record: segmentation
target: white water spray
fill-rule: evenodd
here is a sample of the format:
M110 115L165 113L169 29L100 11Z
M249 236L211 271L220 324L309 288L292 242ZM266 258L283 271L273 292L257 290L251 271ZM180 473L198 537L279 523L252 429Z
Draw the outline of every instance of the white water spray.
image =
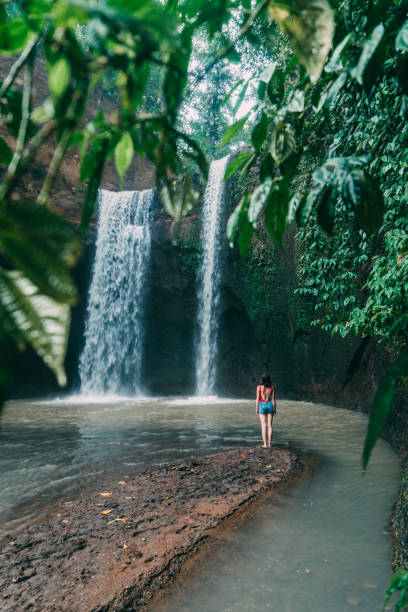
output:
M92 281L89 293L88 314L85 332L85 345L80 360L79 370L81 382L81 394L139 394L141 389L141 373L143 342L143 313L146 290L146 277L149 265L151 242L149 219L151 206L154 196L154 190L112 192L105 190L99 190L99 224Z
M196 395L201 396L209 396L214 395L216 371L219 308L221 272L220 267L220 257L222 246L223 227L221 222L224 198L224 183L223 179L229 160L229 155L211 163L207 185L204 197L202 220L201 243L203 247L203 259L198 278L198 335L196 365Z

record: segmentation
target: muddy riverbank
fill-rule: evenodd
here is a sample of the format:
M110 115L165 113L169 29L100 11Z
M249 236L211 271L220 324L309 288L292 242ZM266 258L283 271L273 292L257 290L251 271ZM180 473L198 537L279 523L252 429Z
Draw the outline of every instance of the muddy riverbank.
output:
M304 464L286 449L245 448L232 450L187 462L169 463L133 476L120 477L101 491L83 492L79 499L69 504L60 505L46 520L1 538L0 610L71 611L81 612L130 610L147 604L158 590L176 578L185 560L198 552L201 543L209 540L227 517L244 513L251 502L258 500L269 490L303 472Z

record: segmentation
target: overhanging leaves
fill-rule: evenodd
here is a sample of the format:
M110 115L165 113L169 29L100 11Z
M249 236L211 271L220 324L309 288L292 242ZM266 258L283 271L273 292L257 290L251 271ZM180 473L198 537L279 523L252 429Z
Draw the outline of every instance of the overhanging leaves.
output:
M291 6L284 6L275 2L270 2L267 9L284 34L288 36L292 48L299 60L309 73L311 81L315 82L319 77L321 73L331 46L334 29L334 23L333 12L327 0L294 0Z
M386 373L380 381L372 406L362 455L362 463L363 469L366 469L372 451L377 441L380 436L391 406L396 384L402 379L408 376L408 352L406 352L390 365Z
M67 343L70 318L70 310L69 305L59 303L41 294L37 287L20 273L16 271L7 271L0 269L0 320L7 330L12 324L23 339L30 344L47 365L55 374L60 385L66 384L66 378L63 366Z

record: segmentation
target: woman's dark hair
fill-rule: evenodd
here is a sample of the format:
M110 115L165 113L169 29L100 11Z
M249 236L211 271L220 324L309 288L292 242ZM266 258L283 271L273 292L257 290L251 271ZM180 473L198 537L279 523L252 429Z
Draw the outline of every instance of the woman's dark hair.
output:
M261 375L260 384L266 387L271 387L272 385L271 379L269 375L267 374L263 374Z

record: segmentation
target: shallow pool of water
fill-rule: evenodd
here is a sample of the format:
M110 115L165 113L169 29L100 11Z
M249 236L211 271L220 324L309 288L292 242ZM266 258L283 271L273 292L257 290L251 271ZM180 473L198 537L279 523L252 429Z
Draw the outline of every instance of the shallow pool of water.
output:
M280 401L274 427L274 442L292 444L319 457L316 469L306 481L281 491L235 529L226 531L216 548L184 576L169 598L160 602L158 610L165 612L193 610L202 612L270 609L282 612L333 612L356 609L367 611L380 610L382 598L390 577L391 542L387 525L398 483L398 460L387 444L381 440L375 449L367 474L361 474L360 459L366 424L365 416L339 409L299 402ZM4 527L11 528L40 515L46 507L61 496L67 501L85 486L93 486L110 477L125 476L148 465L260 443L257 419L252 401L193 401L187 398L112 399L108 402L75 398L50 402L9 402L4 411L0 450L0 509Z

